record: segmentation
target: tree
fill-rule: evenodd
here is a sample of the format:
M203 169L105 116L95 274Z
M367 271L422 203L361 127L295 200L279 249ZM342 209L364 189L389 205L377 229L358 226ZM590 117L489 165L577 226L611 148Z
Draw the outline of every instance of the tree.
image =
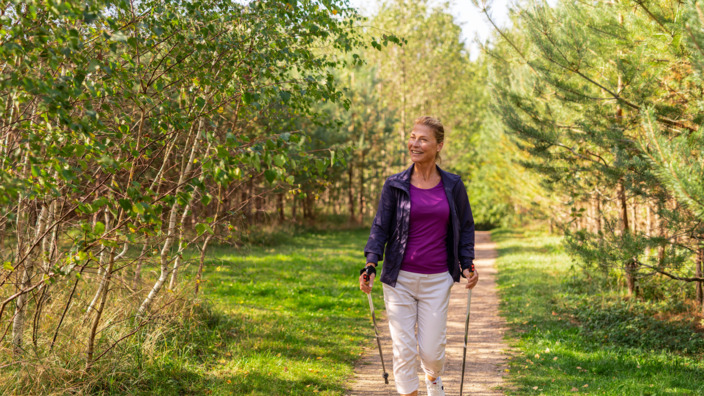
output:
M318 101L338 101L343 98L331 72L345 63L339 55L363 46L362 38L353 27L358 17L345 1L253 2L245 4L236 1L156 2L91 1L11 1L2 4L0 39L2 118L0 129L0 235L2 242L0 284L0 320L13 330L11 344L18 360L31 347L35 356L82 353L84 369L88 371L109 352L174 304L178 283L177 275L185 248L201 241L201 263L210 239L226 239L245 206L263 195L294 187L294 174L305 173L310 178L323 174L332 159L311 151L305 142L306 130L292 129L291 118L314 118ZM140 273L144 262L158 266L157 278ZM136 289L132 291L124 279L136 279ZM86 309L81 322L75 310ZM31 333L32 345L24 340Z
M690 134L697 129L693 109L699 95L688 82L680 78L689 67L689 52L683 38L685 26L672 3L665 1L600 3L561 2L554 9L542 3L533 3L518 10L513 30L499 32L500 41L490 54L495 60L495 107L507 128L530 157L524 165L541 173L552 189L566 197L570 208L566 231L568 244L589 270L600 269L607 275L614 269L617 277L624 280L629 294L636 295L643 276L652 271L677 276L697 243L698 223L662 178L662 171L653 166L658 161L652 158L652 145L643 144L648 128L642 121L644 116L669 132ZM658 229L650 219L653 213L657 215ZM660 251L656 257L648 254L654 247ZM647 223L643 221L643 208L647 208ZM581 220L588 215L592 218L590 224Z

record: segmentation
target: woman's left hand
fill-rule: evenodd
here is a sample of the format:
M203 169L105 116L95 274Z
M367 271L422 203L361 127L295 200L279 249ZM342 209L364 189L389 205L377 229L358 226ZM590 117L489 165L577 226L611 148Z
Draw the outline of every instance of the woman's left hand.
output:
M474 288L476 284L477 284L479 279L478 273L475 268L475 270L473 273L468 270L470 269L466 269L463 271L463 275L467 278L468 281L465 287L468 289L470 289Z

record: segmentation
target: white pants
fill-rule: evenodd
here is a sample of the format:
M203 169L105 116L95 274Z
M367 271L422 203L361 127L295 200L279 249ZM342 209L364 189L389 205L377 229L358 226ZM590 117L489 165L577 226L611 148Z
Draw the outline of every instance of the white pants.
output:
M430 377L438 377L444 372L447 319L447 315L451 288L454 282L449 272L429 275L400 271L395 288L383 283L384 297L393 347L393 370L397 391L402 394L408 394L418 389L419 385L418 374L416 370L416 358L420 354L422 370ZM417 338L415 329L417 324Z

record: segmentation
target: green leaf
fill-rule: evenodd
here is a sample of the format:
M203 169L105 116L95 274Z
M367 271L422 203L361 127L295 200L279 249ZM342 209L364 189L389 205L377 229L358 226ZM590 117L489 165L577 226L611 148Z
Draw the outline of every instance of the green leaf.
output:
M275 171L271 169L267 169L264 173L265 173L265 177L269 183L271 183L276 179L277 175L276 171Z
M128 211L132 209L132 202L128 199L118 199L118 202L120 206L121 206L123 210Z
M212 199L212 195L207 193L203 195L203 196L201 199L201 203L205 206L206 206L210 203Z
M14 271L14 267L12 265L10 261L5 261L3 264L3 269L7 270L8 271Z
M99 221L95 223L94 232L97 234L103 234L105 230L105 224Z
M209 224L203 223L198 223L195 228L198 236L200 236L206 232L211 233L212 235L213 231Z

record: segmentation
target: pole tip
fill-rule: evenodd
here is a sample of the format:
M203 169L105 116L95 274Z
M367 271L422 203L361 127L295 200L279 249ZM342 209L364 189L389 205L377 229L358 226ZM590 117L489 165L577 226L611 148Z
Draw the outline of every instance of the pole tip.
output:
M385 372L383 375L385 382L385 384L389 384L388 379L389 376L388 373Z

